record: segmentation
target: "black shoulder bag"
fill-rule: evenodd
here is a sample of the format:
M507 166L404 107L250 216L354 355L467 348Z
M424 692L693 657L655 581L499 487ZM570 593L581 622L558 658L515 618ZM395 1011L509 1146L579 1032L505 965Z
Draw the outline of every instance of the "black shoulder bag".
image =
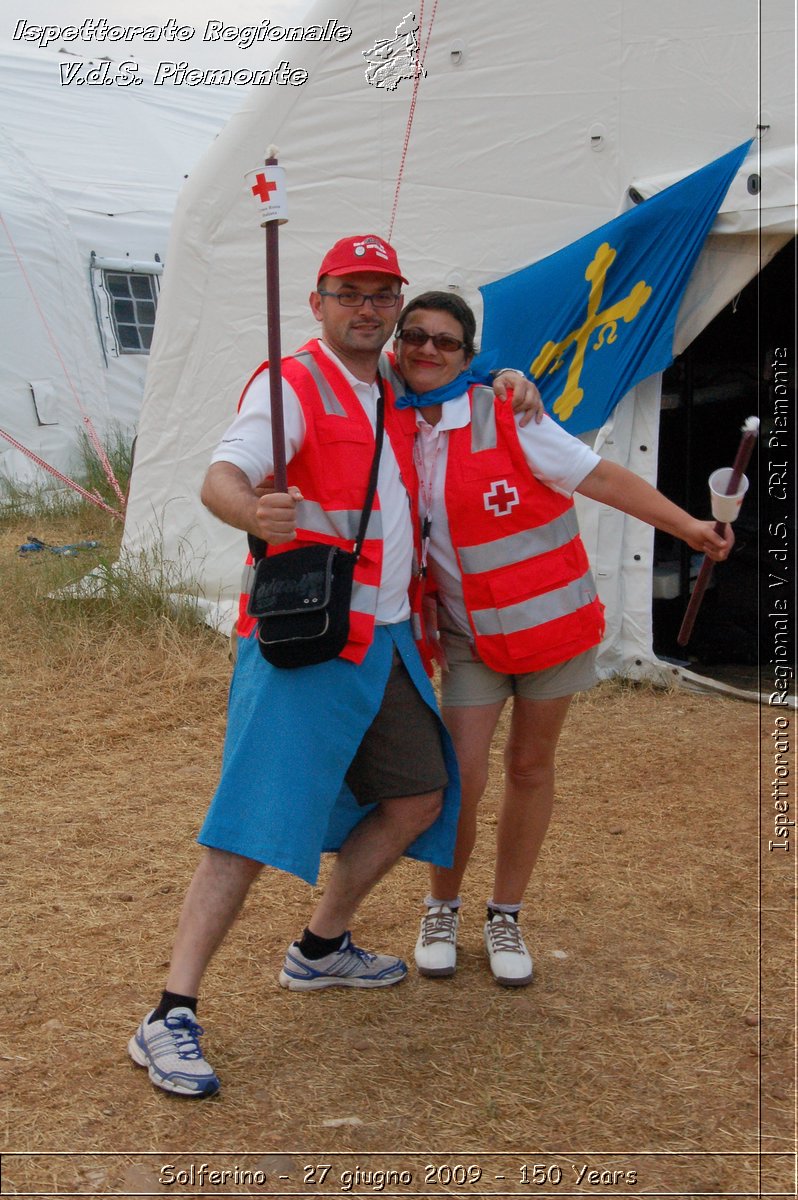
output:
M257 561L247 612L257 618L257 636L261 652L266 660L276 667L291 668L319 663L338 657L348 640L354 568L361 551L375 495L384 428L384 395L382 381L378 379L380 392L377 408L375 447L366 496L354 548L351 552L325 544L315 544L269 556L262 540L250 537L250 546Z

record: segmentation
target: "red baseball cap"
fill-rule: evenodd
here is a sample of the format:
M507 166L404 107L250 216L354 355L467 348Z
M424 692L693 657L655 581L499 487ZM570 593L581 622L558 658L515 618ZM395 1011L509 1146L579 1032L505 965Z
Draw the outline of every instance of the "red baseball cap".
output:
M396 252L390 244L374 235L360 235L339 240L326 254L319 269L318 280L326 275L339 276L361 272L383 273L397 278L405 283L409 282L401 273Z

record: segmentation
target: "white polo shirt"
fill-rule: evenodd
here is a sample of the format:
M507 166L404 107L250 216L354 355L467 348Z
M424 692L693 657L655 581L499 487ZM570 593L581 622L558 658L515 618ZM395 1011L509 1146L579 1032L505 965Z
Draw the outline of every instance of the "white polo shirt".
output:
M383 555L382 578L377 601L376 619L378 624L394 624L410 617L408 593L412 570L413 540L409 498L401 480L398 463L387 434L383 442L377 485L383 524ZM227 461L238 467L255 487L273 473L270 394L268 371L263 371L247 388L238 414L225 433L212 456L211 462ZM283 379L283 400L286 452L286 459L289 463L305 441L305 422L300 402L292 387ZM352 388L374 430L379 390L376 383L370 384L357 379L331 350L320 341L321 348L336 365Z

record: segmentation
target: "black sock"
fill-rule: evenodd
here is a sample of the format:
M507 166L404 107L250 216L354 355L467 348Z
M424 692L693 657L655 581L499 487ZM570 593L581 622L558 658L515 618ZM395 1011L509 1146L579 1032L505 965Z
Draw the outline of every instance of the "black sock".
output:
M193 997L185 996L164 990L159 1004L149 1019L148 1023L158 1020L164 1020L167 1015L173 1008L182 1007L189 1008L196 1016L197 1004L197 998Z
M501 910L495 909L488 905L487 910L487 921L490 922L496 914L509 917L517 923L517 913L506 913Z
M331 939L321 938L306 927L298 944L300 950L305 957L311 960L318 960L340 949L346 936L346 932Z

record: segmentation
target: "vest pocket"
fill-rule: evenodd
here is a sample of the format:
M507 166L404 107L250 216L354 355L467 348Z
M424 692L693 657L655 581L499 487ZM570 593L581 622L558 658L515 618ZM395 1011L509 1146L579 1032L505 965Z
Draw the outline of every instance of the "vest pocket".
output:
M373 440L373 435L369 429L359 427L347 416L331 416L317 417L314 423L314 432L319 441L323 443L354 443L363 444Z
M368 444L374 445L374 439L369 429L354 427L350 418L330 416L318 419L315 426L318 456L323 460L322 478L326 495L334 507L353 508L359 495L365 497L369 471ZM313 473L315 468L309 464L309 470Z
M502 448L496 448L469 455L458 462L462 478L469 481L483 481L487 484L504 479L509 480L511 474L514 470L511 457L507 451Z
M518 603L528 598L551 592L567 585L580 572L575 572L573 564L561 553L555 550L523 564L513 564L493 572L488 578L489 590L497 607Z

